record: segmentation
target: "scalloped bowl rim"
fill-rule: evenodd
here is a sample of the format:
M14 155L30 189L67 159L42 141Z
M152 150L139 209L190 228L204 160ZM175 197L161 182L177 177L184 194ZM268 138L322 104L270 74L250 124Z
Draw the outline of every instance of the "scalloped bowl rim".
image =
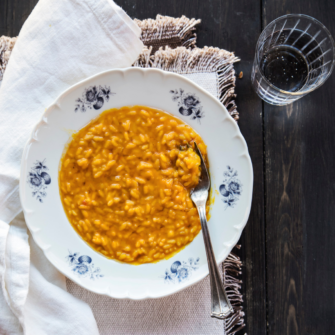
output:
M154 72L162 74L165 77L175 77L193 87L209 98L217 104L218 108L228 116L227 120L233 125L236 135L242 142L244 146L244 155L247 159L250 171L249 175L251 187L243 191L248 192L247 196L250 200L246 209L244 217L238 228L234 238L230 243L226 245L226 251L220 259L217 259L217 264L221 264L228 256L231 251L237 243L248 220L251 209L253 189L253 182L254 180L252 162L248 150L247 144L237 124L229 114L226 108L219 100L193 81L178 74L154 68L144 68L132 67L130 68L112 69L98 73L71 86L60 94L55 101L43 113L39 121L32 130L30 138L24 148L20 167L21 176L26 175L28 168L25 164L25 157L27 153L29 145L36 141L34 135L40 127L46 124L45 120L52 111L54 107L59 107L62 99L71 92L95 79L113 73L120 72L124 75L129 72L138 71L143 73ZM171 295L176 293L199 282L208 275L208 269L196 278L188 281L168 292L161 294L152 295L147 291L141 296L131 296L127 290L120 296L112 294L108 290L100 290L93 288L79 280L75 276L70 277L63 268L57 266L54 262L49 252L49 248L42 245L37 237L37 233L41 229L35 229L35 227L28 217L29 213L29 209L24 209L24 200L22 195L24 187L22 176L20 180L20 198L27 225L36 243L43 251L47 259L66 277L70 279L80 286L96 294L105 295L118 299L129 299L134 300L155 299ZM202 235L202 230L198 235ZM186 248L190 246L189 243Z

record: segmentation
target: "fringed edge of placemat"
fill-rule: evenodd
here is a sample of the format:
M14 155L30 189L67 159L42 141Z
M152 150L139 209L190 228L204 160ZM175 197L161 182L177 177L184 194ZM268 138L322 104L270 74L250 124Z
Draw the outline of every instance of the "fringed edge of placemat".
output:
M10 56L15 44L17 37L12 38L5 36L1 36L0 39L0 82L2 81L3 75L9 60Z
M142 29L141 39L144 44L148 46L152 46L151 52L153 53L162 46L168 45L173 48L180 46L191 48L195 46L196 40L195 26L202 21L199 19L190 19L184 16L177 18L167 16L157 15L155 19L151 19L141 20L135 19L136 24Z
M163 49L162 47L153 54L151 47L145 47L133 66L148 68L156 68L181 74L197 73L216 72L219 90L219 95L221 103L226 107L230 115L237 121L239 116L234 98L236 97L235 90L235 84L236 78L233 64L241 60L231 52L219 48L209 47L188 49L184 47L171 48L167 46Z
M225 321L225 335L233 335L245 327L244 319L243 304L243 296L241 292L240 293L241 288L242 280L238 279L241 274L242 263L239 257L232 252L231 252L224 262L223 267L224 283L228 297L233 307L234 311ZM242 247L240 245L236 245L236 248L240 249Z

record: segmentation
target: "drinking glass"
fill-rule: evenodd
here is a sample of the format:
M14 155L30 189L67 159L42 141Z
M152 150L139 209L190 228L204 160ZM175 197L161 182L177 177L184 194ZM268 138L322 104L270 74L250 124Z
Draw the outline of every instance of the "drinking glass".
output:
M251 77L253 87L260 98L269 103L275 105L283 105L290 104L321 86L331 74L334 66L335 47L333 38L327 29L322 23L315 19L306 15L298 14L289 14L281 17L268 24L261 34L257 43Z

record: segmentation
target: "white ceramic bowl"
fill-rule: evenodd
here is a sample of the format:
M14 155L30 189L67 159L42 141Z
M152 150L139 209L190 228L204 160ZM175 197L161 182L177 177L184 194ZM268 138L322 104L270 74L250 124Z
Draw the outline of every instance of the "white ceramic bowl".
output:
M197 85L179 75L153 69L128 68L108 71L94 76L75 85L63 93L45 112L41 120L36 126L25 149L22 161L20 191L22 204L27 224L35 240L51 263L70 279L88 290L116 298L142 299L163 297L181 290L203 279L208 273L207 261L201 232L188 246L173 257L153 264L131 265L114 261L106 258L89 247L74 230L66 217L60 198L58 182L58 174L61 157L73 131L78 131L105 110L117 107L136 105L142 105L164 110L178 117L195 129L207 144L212 186L216 200L212 206L209 228L217 263L222 263L237 242L248 219L251 205L253 184L253 170L246 143L236 123L219 101Z

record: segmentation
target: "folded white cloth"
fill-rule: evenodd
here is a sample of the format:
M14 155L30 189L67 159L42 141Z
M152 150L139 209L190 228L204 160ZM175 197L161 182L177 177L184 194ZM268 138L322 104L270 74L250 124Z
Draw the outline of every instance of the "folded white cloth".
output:
M97 326L90 309L87 305L66 292L64 277L55 270L29 236L21 211L18 188L20 164L23 149L33 127L37 123L45 109L54 101L61 92L73 84L89 76L111 68L131 66L144 46L139 38L140 30L124 11L111 0L40 0L22 28L12 54L3 79L0 92L0 280L2 291L0 289L0 335L22 333L36 335L98 334Z

